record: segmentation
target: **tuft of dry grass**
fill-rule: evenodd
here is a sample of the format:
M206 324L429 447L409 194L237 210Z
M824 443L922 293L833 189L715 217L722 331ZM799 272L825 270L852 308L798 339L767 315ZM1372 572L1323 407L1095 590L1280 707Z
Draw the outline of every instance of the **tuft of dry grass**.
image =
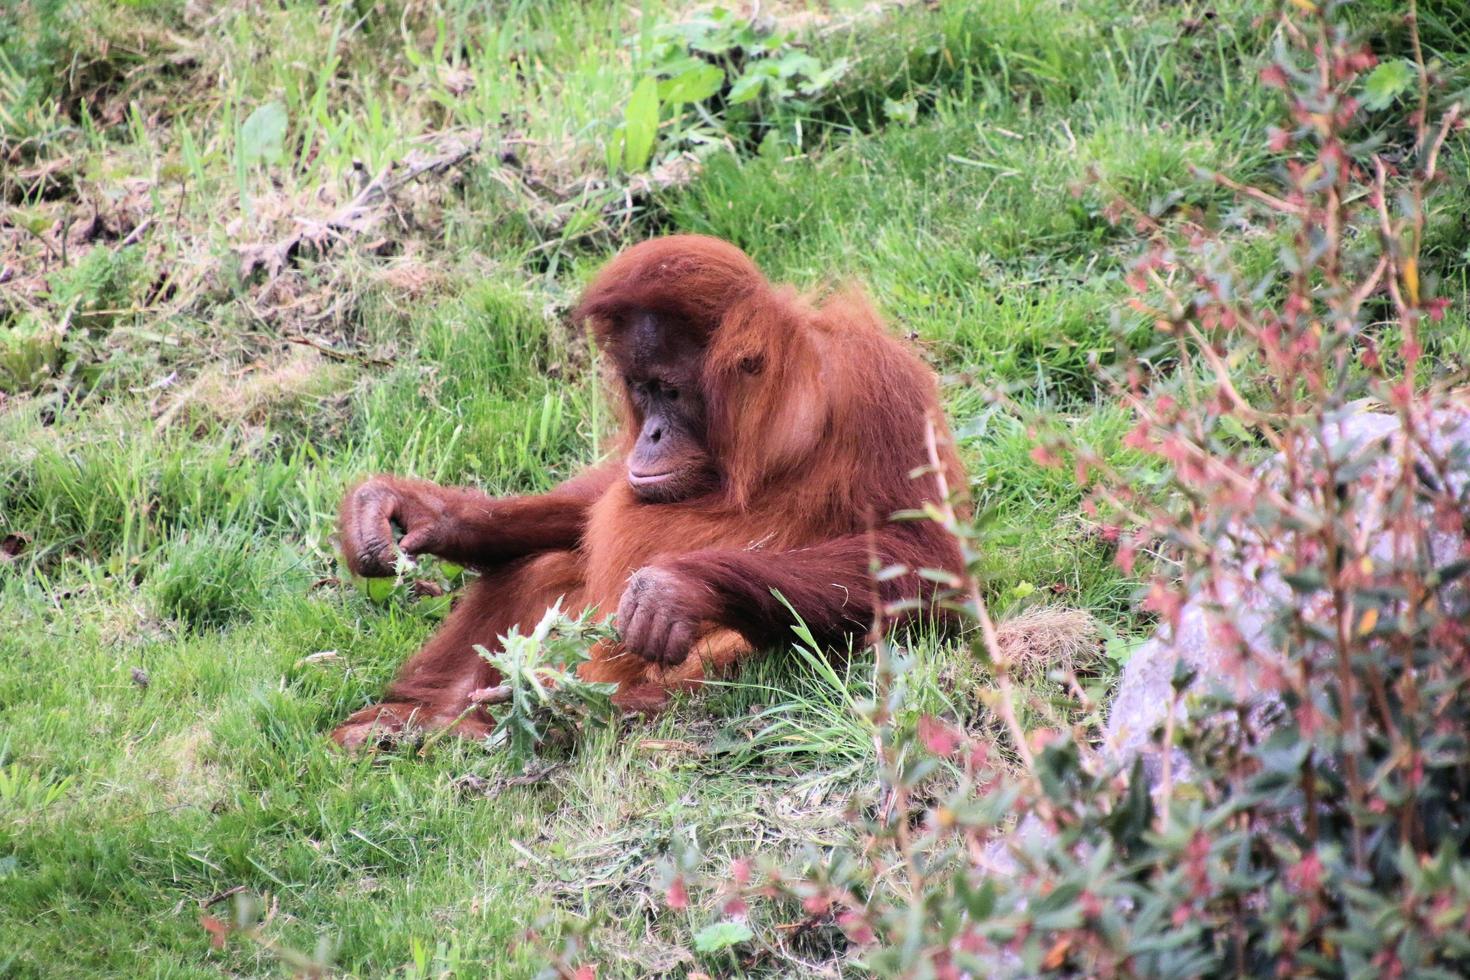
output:
M376 271L374 278L390 290L397 297L416 301L432 294L447 281L446 275L439 269L426 263L411 255L405 255Z
M1100 634L1097 622L1091 614L1085 610L1047 604L1030 607L996 624L997 643L1001 652L1013 666L1013 671L1021 678L1037 678L1052 669L1072 670L1084 655L1096 650Z
M159 406L156 424L160 431L178 422L201 428L213 423L261 425L293 409L301 410L307 405L331 397L351 386L344 365L329 361L314 349L295 348L275 360L260 360L242 369L217 366L206 369L198 377Z

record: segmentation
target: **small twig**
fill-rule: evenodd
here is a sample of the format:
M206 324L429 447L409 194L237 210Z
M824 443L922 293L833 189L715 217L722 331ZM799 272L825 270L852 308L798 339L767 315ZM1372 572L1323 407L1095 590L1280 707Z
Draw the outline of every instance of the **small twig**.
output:
M1428 112L1430 93L1429 77L1421 43L1418 18L1418 0L1409 0L1408 22L1410 27L1409 34L1413 59L1416 66L1418 105L1415 117L1416 145L1421 148L1424 144L1428 122Z
M471 692L468 699L473 705L496 705L511 702L513 695L513 689L508 685L500 685L495 687L483 688Z
M1212 177L1216 183L1244 196L1249 197L1275 210L1300 217L1306 214L1306 207L1294 204L1260 189L1238 182L1223 174L1215 173Z
M1014 706L1015 696L1010 677L1010 662L1000 645L994 623L975 579L966 568L962 575L981 628L983 641L991 658L996 684L999 689L998 711L1009 732L1028 775L1035 779L1035 762ZM925 440L927 454L937 487L939 500L936 505L947 526L952 529L958 527L958 518L954 510L947 478L938 452L934 420L929 418L926 425Z
M1380 255L1373 271L1351 295L1347 311L1349 315L1356 314L1366 300L1378 287L1389 265L1388 255Z
M478 704L471 702L450 722L430 732L419 747L416 755L420 758L428 758L430 749L452 732L473 712L479 708Z
M1173 782L1173 747L1179 702L1180 692L1176 689L1173 694L1165 720L1163 738L1159 795L1159 829L1161 833L1169 829Z
M138 224L117 246L117 250L136 244L140 241L142 237L151 227L154 221L151 215Z
M243 893L247 890L247 886L242 884L218 892L206 898L200 899L199 904L201 910L209 908L237 894Z
M1430 146L1427 156L1423 179L1425 183L1432 181L1436 175L1439 156L1448 134L1457 121L1462 110L1461 103L1456 102L1447 110L1437 134Z
M440 175L463 164L478 152L483 138L479 132L472 132L436 156L420 157L410 154L408 159L389 164L370 180L345 204L323 219L295 217L298 231L271 244L259 244L236 247L242 258L241 275L248 276L258 267L265 269L271 282L277 279L295 252L307 248L319 253L327 250L335 243L349 241L368 233L390 212L397 213L392 198L395 191L427 174Z
M339 350L317 339L302 335L289 335L281 338L284 342L312 348L334 359L383 367L394 367L394 362L390 360Z
M693 755L704 755L706 751L704 747L688 741L669 739L644 739L636 743L635 747L638 751L659 752L675 752Z

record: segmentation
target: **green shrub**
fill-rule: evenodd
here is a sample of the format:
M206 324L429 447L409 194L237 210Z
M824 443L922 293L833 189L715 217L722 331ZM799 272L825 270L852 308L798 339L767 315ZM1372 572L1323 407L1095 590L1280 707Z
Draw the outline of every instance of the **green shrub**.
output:
M635 88L607 147L608 170L635 172L645 169L656 154L661 117L672 120L671 133L664 141L676 149L687 147L700 152L715 149L733 139L755 145L768 136L779 146L781 127L814 107L849 68L846 58L823 61L796 43L795 35L717 7L688 19L656 27L640 55L650 70Z
M1165 223L1122 202L1113 211L1151 239L1130 275L1136 313L1154 323L1159 341L1106 379L1137 420L1127 442L1150 461L1126 473L1064 435L1040 434L1033 458L1043 466L1071 461L1126 572L1143 553L1164 557L1142 603L1161 620L1159 637L1133 654L1105 741L1060 717L1054 730L1027 732L977 582L981 537L947 510L933 514L963 541L972 571L951 600L978 623L971 642L997 678L988 702L1010 737L1007 751L939 717L904 723L904 660L879 644L874 699L859 709L880 763L880 787L852 809L861 836L855 846L812 851L798 864L740 861L719 881L671 868L670 905L687 909L701 891L728 921L743 921L750 902L771 902L874 975L912 977L1017 975L1158 976L1246 975L1463 976L1470 968L1470 809L1470 631L1464 577L1470 561L1470 404L1437 388L1421 339L1446 310L1420 269L1422 217L1460 106L1412 120L1412 157L1395 169L1351 138L1372 54L1343 27L1341 3L1280 5L1280 49L1261 81L1286 93L1286 122L1271 138L1282 164L1279 186L1240 186L1233 220L1276 229L1287 246L1265 277L1244 278L1210 215L1188 212ZM1409 84L1436 107L1421 64Z
M52 375L60 361L63 333L58 327L46 323L38 314L27 312L20 315L13 323L0 327L0 391L13 393L34 391Z
M103 247L94 248L73 265L54 274L51 278L50 300L57 309L72 310L78 326L87 329L104 330L111 326L117 315L114 311L131 303L136 282L143 266L143 250L135 245L117 250Z
M116 250L104 247L94 248L74 264L51 275L49 301L45 307L18 312L9 322L0 322L0 391L31 393L60 375L60 384L85 385L95 381L106 358L104 350L109 331L125 309L132 305L144 262L141 249L135 246Z

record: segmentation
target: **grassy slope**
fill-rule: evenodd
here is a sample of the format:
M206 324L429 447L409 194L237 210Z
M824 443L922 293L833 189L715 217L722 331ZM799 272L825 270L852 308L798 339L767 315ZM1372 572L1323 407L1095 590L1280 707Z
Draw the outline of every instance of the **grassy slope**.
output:
M741 684L660 719L593 736L546 782L465 794L455 779L502 774L504 761L472 747L443 745L429 756L346 760L323 743L334 720L371 698L434 621L416 604L374 605L351 587L311 587L337 571L329 540L336 500L351 477L382 468L505 491L541 489L595 455L599 413L594 368L542 310L564 299L617 241L611 232L577 248L555 240L480 171L422 245L439 274L427 291L408 296L373 277L371 261L347 255L311 273L353 285L354 313L335 332L391 367L296 360L247 312L247 295L225 288L156 320L123 318L103 348L115 367L81 405L14 398L0 414L0 529L32 538L24 559L0 571L0 761L0 973L168 975L275 972L275 956L241 939L213 952L199 925L197 899L241 884L279 904L265 936L306 951L328 936L338 965L353 974L532 973L535 955L514 941L545 913L564 924L590 918L612 973L688 965L688 937L713 911L662 912L656 863L696 837L713 863L729 853L839 840L844 793L866 776L866 744L838 682L782 657L756 666ZM828 42L867 54L869 74L830 111L859 118L877 94L923 96L916 121L825 134L798 158L717 158L692 186L662 194L650 216L662 228L712 232L739 242L775 276L815 287L835 274L860 278L932 354L981 499L994 507L990 590L1003 605L1026 582L1128 630L1130 589L1081 529L1069 480L1031 466L1021 424L985 405L977 379L1062 411L1100 445L1114 446L1125 424L1118 409L1095 402L1087 358L1109 351L1127 238L1100 219L1089 168L1144 199L1190 184L1185 165L1259 167L1268 102L1250 81L1259 38L1236 4L1213 5L1218 31L1192 29L1204 6L986 0L966 17L947 7ZM199 152L177 164L200 186L149 258L160 265L231 240L211 209L239 186L230 134L259 99L284 96L314 158L246 188L258 199L334 183L354 156L376 165L403 152L402 137L445 125L480 125L517 106L537 106L511 124L574 162L591 160L634 76L619 38L638 32L622 4L522 4L492 25L447 17L448 55L479 81L468 98L435 99L435 72L406 51L432 52L436 30L400 35L390 17L371 22L337 48L328 44L352 19L295 0L245 23L227 17L206 27L204 66L222 82L160 134L99 125L82 137L92 179L163 172L188 136ZM975 715L977 672L953 650L921 642L913 703ZM187 401L182 423L159 426L160 399L144 387L168 370L215 380ZM912 73L936 45L949 67L915 94ZM649 738L682 740L707 752L646 745ZM506 80L506 52L520 52L521 78ZM323 51L340 50L343 67L323 72ZM761 944L782 935L759 920ZM146 336L184 338L177 351ZM1467 349L1458 327L1444 349Z

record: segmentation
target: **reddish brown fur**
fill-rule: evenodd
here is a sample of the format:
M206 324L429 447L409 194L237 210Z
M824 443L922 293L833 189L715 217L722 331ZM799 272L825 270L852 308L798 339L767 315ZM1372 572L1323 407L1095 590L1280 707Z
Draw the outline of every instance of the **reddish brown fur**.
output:
M405 665L385 704L359 712L335 733L344 744L356 744L374 722L391 729L410 721L443 725L462 715L471 690L495 683L494 671L471 649L474 643L491 645L513 625L528 629L559 596L568 609L616 610L634 572L653 568L666 598L702 624L697 652L672 668L655 665L614 644L597 649L583 671L587 678L619 682L619 701L631 707L656 707L670 689L691 687L759 648L790 638L791 616L771 593L778 590L824 643L838 645L869 627L875 602L928 597L933 588L914 572L922 567L956 570L961 560L953 540L930 521L889 523L894 512L915 509L937 497L933 474L910 477L926 465L925 428L932 423L950 487L966 486L944 425L932 371L887 332L866 297L852 289L813 303L786 288L773 288L744 254L728 243L701 236L676 236L640 243L611 260L588 287L574 317L591 325L602 348L617 362L624 315L641 309L663 312L706 345L700 377L708 409L707 442L721 474L717 490L668 504L642 502L622 478L622 460L637 426L632 405L624 402L622 450L617 458L540 497L500 500L384 476L368 482L344 506L343 537L350 561L369 567L370 535L348 513L353 501L380 488L407 526L427 513L441 530L422 550L449 554L484 570L436 636ZM870 571L871 549L882 564L904 564L910 572L876 585ZM472 714L463 724L470 733L484 732L488 718Z

